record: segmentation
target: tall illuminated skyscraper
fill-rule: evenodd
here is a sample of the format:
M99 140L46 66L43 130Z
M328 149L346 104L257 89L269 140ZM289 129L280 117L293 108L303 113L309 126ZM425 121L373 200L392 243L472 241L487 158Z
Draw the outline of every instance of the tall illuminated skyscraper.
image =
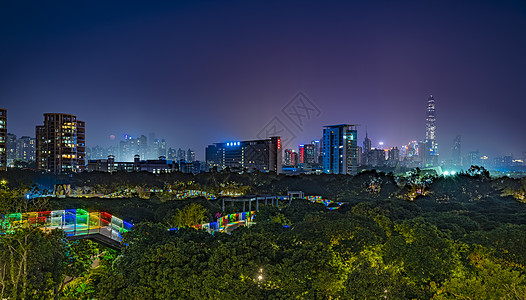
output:
M7 137L7 110L5 109L1 109L0 107L0 171L8 169L7 168L7 149L6 145Z
M358 165L357 144L357 125L340 124L338 125L325 126L323 130L323 149L324 153L323 162L323 169L325 173L336 174L356 174Z
M44 116L44 125L36 126L36 161L37 169L43 171L56 173L69 172L80 172L85 170L85 122L79 121L75 115L59 113L46 113Z
M438 145L436 141L436 125L435 104L435 100L431 94L427 102L426 130L425 137L426 135L425 144L425 151L422 155L424 166L436 165L438 162Z
M458 166L462 166L462 162L461 145L461 136L459 135L457 135L453 142L452 149L452 161L453 165Z

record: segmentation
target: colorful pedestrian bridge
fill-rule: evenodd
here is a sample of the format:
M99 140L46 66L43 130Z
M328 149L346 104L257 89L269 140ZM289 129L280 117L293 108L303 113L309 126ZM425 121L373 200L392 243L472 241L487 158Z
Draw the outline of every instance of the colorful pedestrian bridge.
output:
M64 230L67 240L90 239L115 249L121 248L122 234L131 230L134 225L117 217L109 213L105 212L89 212L83 209L68 209L66 210L42 211L38 212L16 213L4 215L0 220L0 225L1 233L8 233L17 228L38 228L46 232L56 229ZM221 232L229 232L239 226L245 226L252 222L256 212L245 212L235 213L223 216L219 215L216 222L195 225L194 228L206 230L210 233Z
M7 214L0 218L0 233L8 233L17 228L38 228L46 232L56 229L64 230L68 240L90 239L115 249L120 249L122 238L122 234L131 230L133 224L123 220L107 212L95 211L97 212L89 212L83 209L67 209L61 210L45 211ZM239 226L251 226L257 211L247 211L225 215L217 214L215 222L194 225L193 227L197 229L203 229L210 233L221 232L229 233ZM329 209L338 209L343 203L323 199L319 196L297 197L311 202L324 204ZM173 228L169 230L178 230L178 228ZM329 207L331 204L336 206ZM249 200L254 201L251 197Z
M88 238L114 248L119 248L122 238L122 234L129 231L133 225L106 212L89 212L83 209L68 209L66 210L61 210L19 213L6 214L0 221L1 229L3 233L8 233L17 228L26 228L35 227L47 232L56 229L60 229L65 232L68 240L74 240Z

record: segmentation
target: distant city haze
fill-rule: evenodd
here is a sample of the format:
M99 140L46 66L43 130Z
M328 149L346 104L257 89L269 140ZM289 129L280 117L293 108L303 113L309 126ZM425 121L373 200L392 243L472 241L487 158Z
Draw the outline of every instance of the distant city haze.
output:
M522 159L526 146L525 130L526 126L526 1L415 1L411 2L387 1L191 1L141 2L1 1L0 9L0 106L8 110L8 131L19 136L35 136L35 126L43 122L43 113L58 112L73 114L86 123L86 143L87 147L116 145L126 134L136 137L154 132L156 137L166 139L166 147L196 150L196 159L203 160L205 147L211 143L257 139L263 129L276 118L291 132L289 148L321 139L323 126L337 124L358 124L358 145L362 145L366 129L374 147L382 142L385 149L425 139L427 100L432 93L436 106L436 138L440 158L450 158L454 137L462 136L462 156L479 148L481 155L510 155ZM300 91L317 110L300 123L285 113L287 106Z

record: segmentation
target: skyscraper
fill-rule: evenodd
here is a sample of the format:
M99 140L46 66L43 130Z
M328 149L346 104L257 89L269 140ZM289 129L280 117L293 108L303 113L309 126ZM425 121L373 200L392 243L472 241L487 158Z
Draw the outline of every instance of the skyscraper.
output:
M217 143L210 145L206 148L206 162L210 170L215 167L219 170L229 168L234 171L240 171L249 170L247 171L257 170L263 172L275 172L279 175L282 171L282 156L281 141L280 137L270 137L269 139L245 141L240 141L221 143Z
M370 138L368 137L368 133L366 129L366 136L363 143L363 151L362 164L365 165L369 165L369 161L370 153L372 149L372 142Z
M17 159L26 162L34 161L36 160L35 145L36 141L35 138L34 138L27 136L23 136L17 140Z
M7 149L6 145L7 135L7 110L5 109L1 109L0 107L0 171L5 170L7 170Z
M298 146L299 159L298 164L303 164L304 162L304 145L302 144Z
M43 171L56 173L69 172L82 172L85 168L85 123L77 119L75 115L59 113L46 113L44 116L44 125L36 126L36 160L37 169Z
M7 133L6 147L7 159L7 164L8 166L12 166L14 161L18 158L17 155L17 137L16 135L11 133Z
M436 141L436 125L435 104L435 100L431 94L427 102L426 130L425 137L426 135L425 144L425 152L421 154L424 166L435 165L438 163L438 145Z
M358 165L357 158L357 132L356 125L341 124L337 125L325 126L323 130L323 147L324 151L323 166L324 173L339 174L356 174Z
M189 162L194 162L195 160L195 151L194 151L190 149L187 150L186 161Z
M321 163L321 161L320 157L322 153L320 140L314 140L311 142L314 146L314 157L315 163Z
M313 165L315 162L315 145L313 144L305 144L303 148L303 164L306 165Z
M452 164L456 166L462 166L461 146L461 136L459 135L457 135L454 140L453 143L451 150L452 150Z

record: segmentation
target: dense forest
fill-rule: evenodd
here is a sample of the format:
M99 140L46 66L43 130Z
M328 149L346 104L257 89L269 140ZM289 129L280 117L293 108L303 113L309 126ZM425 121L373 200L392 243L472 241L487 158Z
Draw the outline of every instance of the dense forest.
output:
M141 173L49 175L25 171L0 173L0 212L71 208L108 211L134 223L133 230L125 234L121 251L111 250L87 240L66 242L61 231L45 234L37 229L24 228L0 237L0 298L23 299L363 299L526 299L526 207L525 202L526 179L493 178L482 168L473 167L466 173L445 177L434 177L417 170L403 177L371 171L363 172L355 176L331 175L288 176L259 173L209 173L197 175L171 174L156 175ZM169 190L196 189L216 194L282 194L290 190L301 190L308 194L345 202L339 210L328 211L323 205L300 200L279 207L263 206L257 213L254 226L235 229L232 234L218 233L213 235L191 228L192 223L212 221L221 208L220 201L201 198L175 200ZM64 183L71 184L72 195L64 198L42 197L27 199L26 195ZM131 188L133 193L114 199L90 197L89 194L105 194ZM240 207L228 206L227 212L239 211ZM172 227L182 227L177 231L167 231ZM163 192L147 192L155 188Z

